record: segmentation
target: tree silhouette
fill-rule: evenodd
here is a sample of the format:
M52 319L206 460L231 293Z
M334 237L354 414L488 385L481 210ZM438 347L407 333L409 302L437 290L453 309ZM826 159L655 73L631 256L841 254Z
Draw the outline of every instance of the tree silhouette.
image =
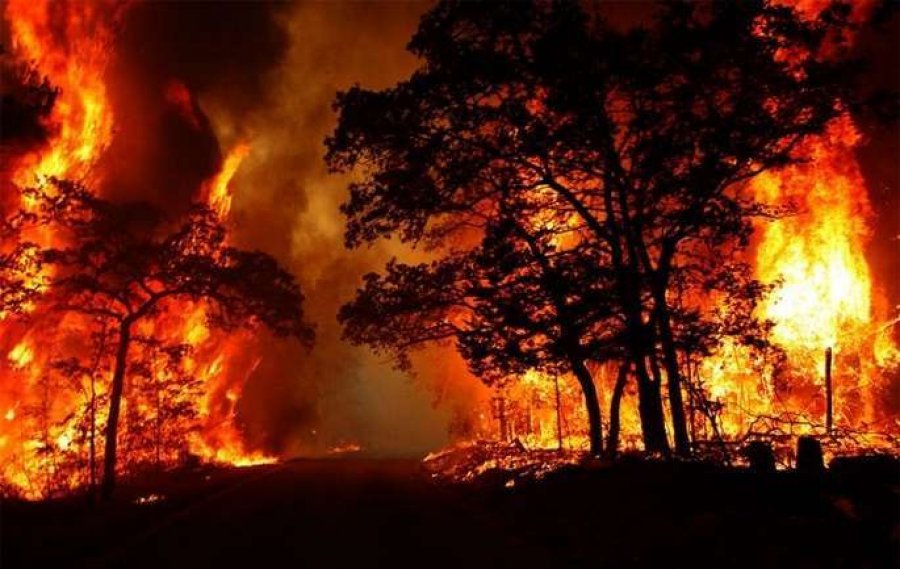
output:
M307 344L312 341L312 328L303 321L301 292L293 277L265 253L244 251L227 245L225 228L212 210L197 205L184 218L169 222L157 209L145 203L112 203L96 197L80 184L55 179L47 188L28 190L36 205L33 222L53 229L59 244L37 250L36 261L43 270L46 290L43 297L55 310L78 313L106 323L116 329L101 492L108 499L115 485L118 423L123 390L130 359L129 351L135 341L153 341L136 333L138 324L156 316L176 301L204 302L209 325L227 330L242 325L263 325L277 335L294 337Z
M4 79L0 87L0 124L4 125L0 132L1 152L5 155L7 151L20 152L43 142L47 134L47 127L45 120L51 111L59 92L47 79L39 74L34 64L18 62L5 51L0 53L0 71Z
M821 131L840 111L847 66L820 56L825 45L839 53L847 6L832 6L816 21L801 20L792 9L756 0L736 3L664 3L653 26L623 32L586 14L574 3L503 3L488 7L474 3L442 2L424 17L408 48L424 62L411 77L386 90L374 91L356 87L338 95L339 124L328 141L327 163L336 171L360 170L364 177L350 186L350 199L342 208L347 217L347 245L353 247L388 236L433 246L458 245L462 236L503 214L503 196L512 190L523 199L552 192L540 217L580 230L604 265L596 275L616 301L624 329L622 341L636 380L645 448L669 453L661 388L665 378L675 448L685 455L690 449L683 399L672 289L680 268L690 257L732 244L747 245L753 216L779 214L754 200L745 182L762 172L798 160L799 141Z
M603 264L593 255L596 251L588 247L560 248L553 244L565 231L547 227L537 229L505 214L496 225L487 226L481 245L459 255L452 255L430 264L408 265L390 262L384 275L367 274L363 289L338 313L348 339L399 357L400 367L409 366L408 352L424 344L453 338L472 372L489 385L496 385L532 369L552 374L573 373L581 388L589 421L590 451L595 454L602 452L602 423L598 397L588 363L621 358L621 325L616 318L617 310L608 285L597 274ZM513 212L524 213L507 202Z
M602 421L596 388L588 365L621 357L619 349L622 327L617 318L617 301L602 272L603 262L597 255L597 250L588 246L559 247L555 243L556 228L530 229L534 225L506 216L499 226L488 231L483 245L477 256L484 271L474 291L476 300L474 327L461 339L460 349L474 371L481 376L499 373L520 375L531 368L555 375L571 372L581 388L588 417L590 450L593 455L602 453Z

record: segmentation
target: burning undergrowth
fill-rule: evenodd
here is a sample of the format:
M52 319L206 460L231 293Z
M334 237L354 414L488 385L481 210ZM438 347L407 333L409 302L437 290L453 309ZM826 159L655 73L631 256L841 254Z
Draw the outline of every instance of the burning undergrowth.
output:
M430 454L423 459L422 468L433 481L445 484L469 484L509 488L541 481L547 477L572 472L588 472L613 468L626 464L636 468L653 468L653 464L668 462L664 457L637 451L626 451L613 460L596 458L584 451L541 448L528 448L517 439L511 442L483 440L460 443ZM749 436L740 441L724 441L698 444L692 458L683 462L715 469L727 466L738 471L747 470L767 471L770 466L773 470L788 471L798 468L810 469L798 455L798 436L781 434L775 429L767 436ZM852 433L841 432L827 439L820 439L823 464L839 470L858 465L887 465L888 472L896 472L896 466L900 460L900 437L885 435L873 442L872 437L854 437Z
M589 457L588 453L580 451L564 451L544 449L528 449L519 440L509 443L493 441L477 441L461 443L437 452L429 454L423 461L423 467L433 479L443 482L457 483L480 482L501 482L510 488L519 480L539 480L548 474L566 466L579 464Z

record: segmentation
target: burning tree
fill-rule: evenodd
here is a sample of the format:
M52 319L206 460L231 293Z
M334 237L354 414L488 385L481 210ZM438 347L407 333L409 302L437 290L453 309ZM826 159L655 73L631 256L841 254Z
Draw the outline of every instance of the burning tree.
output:
M2 220L0 227L0 318L4 318L10 314L21 314L34 299L37 294L36 282L37 270L35 263L33 245L22 241L19 227L21 220L17 219L12 221Z
M164 361L178 360L180 346L168 346L154 335L159 333L153 322L169 310L176 310L188 303L203 303L208 325L226 330L241 325L263 325L277 335L294 337L307 344L312 341L312 328L303 321L301 292L293 277L266 254L241 250L227 244L225 226L207 206L196 205L183 219L169 220L156 209L145 203L114 203L98 198L81 185L55 179L47 187L29 190L33 212L22 214L36 226L54 230L59 244L37 247L34 258L41 275L42 301L58 312L80 314L89 322L112 329L112 373L106 426L102 494L108 498L115 484L119 417L129 368L133 376L158 377L147 357L161 350ZM160 406L157 420L163 419L164 389L153 394ZM143 358L134 360L135 344L139 344ZM178 410L169 405L165 412L178 414ZM177 383L183 387L191 381Z
M801 19L791 8L753 1L737 3L665 3L653 27L623 32L597 18L588 18L576 5L557 3L491 5L443 2L425 16L409 47L425 63L407 80L379 92L356 87L340 94L335 103L341 122L328 142L328 164L337 171L359 169L365 177L350 187L350 199L342 208L348 219L347 244L352 247L390 236L447 250L479 244L478 233L501 226L507 206L508 191L539 207L518 222L565 227L577 237L559 247L585 251L595 260L594 280L613 302L623 332L616 335L638 387L640 418L646 450L669 453L662 390L665 381L675 449L683 454L690 450L681 365L686 352L684 317L714 319L716 292L727 292L728 279L682 279L705 256L707 264L748 245L754 217L776 217L787 212L758 201L747 183L761 173L804 159L802 141L817 134L842 113L846 67L834 54L847 24L848 7L835 5L816 19ZM576 342L581 357L602 361L605 356L592 343L595 329ZM751 309L766 289L749 281L741 288ZM687 312L677 306L679 294L697 297ZM513 243L514 235L493 233L490 238ZM529 271L540 265L540 257L531 257ZM373 291L373 276L361 294Z
M602 426L600 406L588 363L621 358L619 337L621 329L609 290L598 277L592 249L559 250L553 243L561 234L559 230L547 228L535 231L505 215L499 224L486 226L482 244L465 254L453 255L433 263L412 266L390 262L384 276L369 274L355 300L344 306L338 317L345 324L345 337L356 343L364 343L398 356L401 367L409 366L408 352L426 343L454 339L472 371L489 385L501 385L531 369L550 374L573 373L581 388L588 417L590 451L599 454L602 450Z
M7 168L13 163L12 156L41 144L47 137L46 119L54 105L58 92L35 68L16 62L5 53L0 52L0 70L3 80L0 90L0 123L3 127L0 131L0 154L3 164L0 168L0 211L5 213L0 221L0 321L7 312L12 313L20 312L33 298L35 292L34 281L36 270L33 261L33 245L22 237L22 226L25 219L17 215L7 219L5 214L12 205L6 200L15 193L4 187L9 184Z
M224 235L229 216L233 177L251 147L246 143L227 150L220 164L202 164L204 179L192 181L192 200L206 203L185 217L166 218L152 208L105 201L118 177L103 158L125 132L116 128L115 73L106 72L117 57L116 34L129 6L114 2L78 3L12 1L4 4L4 26L10 37L0 57L3 75L0 184L0 341L4 355L0 365L3 374L0 484L4 491L34 499L95 481L94 462L103 452L94 448L99 426L106 423L113 383L104 379L113 372L121 325L129 316L125 307L113 299L116 286L132 288L125 295L136 313L153 296L150 308L133 317L118 428L118 473L153 462L171 465L186 452L210 462L244 465L275 460L259 448L249 449L239 422L242 389L259 362L258 343L249 333L230 329L239 322L271 324L296 318L295 309L284 309L275 319L278 303L286 304L294 286L267 256L235 250ZM180 84L174 103L195 107L194 95ZM187 250L163 249L164 241L173 244L179 232ZM177 270L198 271L186 288ZM141 290L138 277L146 268L149 290ZM109 262L119 268L94 275ZM241 275L259 278L259 282L240 282ZM117 274L125 270L127 260L135 274ZM153 259L153 251L175 255ZM76 185L51 180L78 180ZM93 196L80 185L98 191ZM62 199L80 193L83 198Z

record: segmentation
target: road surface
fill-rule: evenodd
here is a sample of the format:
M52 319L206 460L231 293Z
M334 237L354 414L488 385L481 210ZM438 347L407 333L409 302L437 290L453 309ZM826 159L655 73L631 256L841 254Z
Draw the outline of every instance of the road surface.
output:
M875 568L900 566L900 490L897 463L880 461L816 478L789 472L765 475L701 464L623 461L615 467L574 469L537 482L506 488L502 480L490 484L452 487L432 483L415 460L344 459L304 460L247 469L202 469L170 474L163 492L158 481L139 492L137 480L113 503L91 507L75 498L37 503L7 503L0 511L0 569L37 568L270 568L517 568L716 569L801 568ZM156 491L166 493L164 500L144 505L134 504L134 497Z
M247 478L202 502L173 515L133 539L127 540L83 565L87 567L156 568L292 567L301 568L334 567L360 568L369 567L551 567L543 561L547 554L517 538L513 529L472 496L429 483L416 462L396 460L311 460L284 463Z

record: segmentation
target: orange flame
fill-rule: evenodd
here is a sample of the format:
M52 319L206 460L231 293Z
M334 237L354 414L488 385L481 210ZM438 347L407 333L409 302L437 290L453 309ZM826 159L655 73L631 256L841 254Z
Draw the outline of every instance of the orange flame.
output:
M224 160L220 171L213 179L208 182L206 190L208 196L207 201L210 206L221 218L226 218L230 212L232 199L231 181L243 161L250 152L250 145L242 143L234 147L227 155Z
M889 377L900 365L900 351L892 339L893 327L900 319L889 315L866 256L873 217L868 191L855 152L862 138L848 113L833 120L822 135L809 138L799 150L809 161L757 176L748 188L758 201L772 205L795 207L796 215L758 224L749 260L760 282L779 285L758 309L758 316L775 323L769 339L786 354L787 370L776 369L766 355L751 356L747 349L734 342L726 342L715 355L689 368L689 380L702 386L705 397L722 406L716 427L723 436L734 439L752 433L759 418L781 421L774 431L786 435L825 434L825 350L833 353L834 428L852 433L855 440L874 447L892 444L890 438L900 432L900 422L881 398L889 386ZM553 448L558 444L545 403L536 422L535 401L545 400L555 378L531 373L519 379L520 388L499 393L507 409L514 408L526 426L512 435L536 448ZM629 387L622 404L623 446L639 446L639 426L633 388ZM581 434L587 428L584 419L577 417L577 392L563 397L563 423ZM603 366L595 376L602 405L607 409L615 375ZM804 16L813 17L830 4L825 0L805 0L795 5ZM862 2L853 5L853 21L865 21L874 3ZM498 434L500 420L495 416L486 423ZM696 435L698 439L713 436L704 424ZM509 411L502 421L512 421ZM565 437L577 446L578 439ZM581 436L580 448L587 448ZM708 419L696 417L700 424Z
M13 183L24 187L51 176L83 180L88 175L93 164L110 142L113 126L113 120L103 76L109 59L112 35L106 21L112 7L100 2L82 4L37 2L26 0L9 0L6 9L7 18L11 25L13 50L25 61L30 61L61 90L48 122L53 135L50 144L43 150L23 157L13 178ZM77 62L73 61L71 54L77 54ZM62 22L62 30L56 28Z
M105 423L109 369L60 373L53 362L90 349L84 332L91 326L77 315L58 316L42 309L39 299L32 308L32 320L26 324L0 320L0 348L7 357L0 359L0 408L5 410L0 426L0 491L11 490L27 498L39 498L86 483L90 472L71 464L85 464L90 437L94 437L98 453L97 461L102 460L102 434ZM121 4L12 0L6 3L5 18L10 22L13 53L20 59L32 63L60 92L44 126L49 134L44 146L15 158L11 178L13 187L24 188L44 184L52 177L76 180L89 186L97 180L96 165L113 138L114 114L107 94L106 71L112 52L114 23L122 8ZM141 327L140 333L170 344L190 346L180 372L193 376L201 384L195 401L191 391L169 395L166 390L172 371L153 363L149 379L131 380L123 401L122 447L138 461L154 460L128 448L132 440L141 436L140 420L159 415L157 407L165 397L175 397L198 412L187 439L187 449L157 448L157 458L170 465L185 450L207 461L244 465L274 462L274 457L246 449L236 418L243 384L258 365L240 357L253 344L246 334L228 334L208 329L204 304L185 302ZM225 157L220 172L200 188L200 195L224 220L229 214L232 196L231 180L251 148L241 143ZM163 95L195 126L200 125L191 94L183 84L172 81ZM41 246L58 245L61 238L45 228L36 228L26 237ZM20 206L26 209L34 208L26 192L20 192ZM183 428L159 424L162 430ZM84 423L90 416L93 427ZM153 392L142 396L141 389Z

